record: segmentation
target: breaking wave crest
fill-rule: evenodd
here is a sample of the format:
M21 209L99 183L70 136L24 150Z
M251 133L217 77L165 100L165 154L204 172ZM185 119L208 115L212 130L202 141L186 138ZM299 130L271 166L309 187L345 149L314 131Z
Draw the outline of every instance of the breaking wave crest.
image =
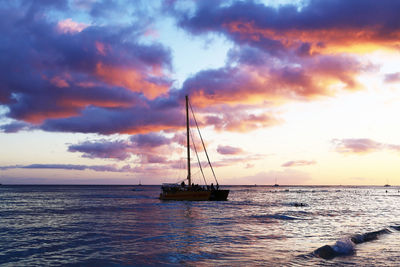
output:
M317 249L313 252L311 254L315 256L320 257L324 259L332 259L339 256L344 256L353 255L356 250L356 245L359 244L371 241L378 239L381 235L385 234L389 234L393 232L391 229L398 231L400 231L400 226L392 226L389 228L385 228L377 231L369 232L362 234L357 234L353 236L339 240L333 245L325 245Z

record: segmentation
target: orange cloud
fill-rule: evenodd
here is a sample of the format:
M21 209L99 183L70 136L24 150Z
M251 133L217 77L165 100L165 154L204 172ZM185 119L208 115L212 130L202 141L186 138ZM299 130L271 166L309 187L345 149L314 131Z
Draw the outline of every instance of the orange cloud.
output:
M56 77L52 78L50 82L54 85L60 88L69 87L69 83L64 79L59 76L54 76Z
M169 88L169 84L159 84L147 81L145 76L136 69L131 69L120 67L108 66L100 62L96 66L96 74L100 77L106 82L113 85L127 88L135 92L140 92L144 94L148 99L153 99L167 92Z
M379 35L376 28L362 28L364 29L355 28L309 29L297 29L265 28L259 27L252 21L233 21L222 24L222 27L232 34L236 34L240 40L249 41L256 43L259 42L261 43L266 39L277 41L286 48L298 48L305 43L310 43L308 54L310 55L324 53L322 54L341 53L345 52L354 53L365 53L384 48L397 50L400 43L400 32L396 32L392 33L388 36L383 37Z
M311 59L305 58L296 65L292 65L274 68L266 64L253 66L246 64L239 65L234 68L227 67L219 69L200 72L196 75L186 80L184 86L191 96L191 101L195 106L202 107L206 107L212 105L217 105L222 103L232 105L240 103L245 104L280 104L292 99L308 100L318 98L322 96L333 96L339 89L354 90L361 88L356 78L358 74L369 68L368 64L363 63L348 57L341 57L319 56L321 57Z
M62 118L66 118L77 114L77 110L70 108L69 109L49 110L38 111L34 113L27 113L22 116L21 117L22 120L33 124L40 124L45 120L49 118L59 119Z

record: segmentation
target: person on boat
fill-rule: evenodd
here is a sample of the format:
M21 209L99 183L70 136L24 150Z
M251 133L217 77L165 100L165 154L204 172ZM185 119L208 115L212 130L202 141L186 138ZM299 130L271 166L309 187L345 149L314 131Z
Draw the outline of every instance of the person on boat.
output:
M181 186L183 189L185 187L185 183L186 182L182 181Z
M213 183L211 183L211 190L215 190Z

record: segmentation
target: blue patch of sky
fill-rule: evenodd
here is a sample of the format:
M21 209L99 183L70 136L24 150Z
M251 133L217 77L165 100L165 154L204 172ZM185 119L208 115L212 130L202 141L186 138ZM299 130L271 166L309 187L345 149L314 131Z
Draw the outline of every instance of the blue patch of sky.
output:
M200 71L208 69L215 69L225 66L228 51L233 47L233 43L221 35L211 34L197 36L193 36L176 26L174 19L167 17L165 17L155 22L155 26L158 36L158 41L160 42L171 50L172 58L174 86L176 88L180 88L185 80Z

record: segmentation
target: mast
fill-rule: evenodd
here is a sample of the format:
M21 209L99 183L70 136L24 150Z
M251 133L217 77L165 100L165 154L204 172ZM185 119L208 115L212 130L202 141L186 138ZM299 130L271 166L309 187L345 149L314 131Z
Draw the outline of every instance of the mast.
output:
M188 175L187 177L188 181L190 187L191 185L191 177L190 160L190 150L189 129L189 118L188 101L188 95L185 96L186 102L186 128L187 134L187 163Z

